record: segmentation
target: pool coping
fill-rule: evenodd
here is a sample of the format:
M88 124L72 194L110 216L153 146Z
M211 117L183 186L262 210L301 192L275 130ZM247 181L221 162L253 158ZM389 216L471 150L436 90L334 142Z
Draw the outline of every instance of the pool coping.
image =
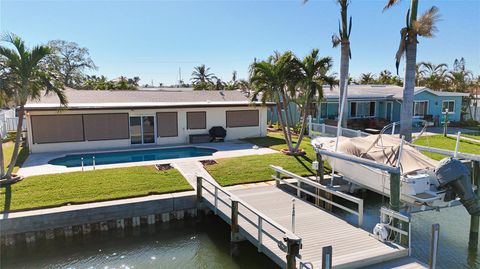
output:
M96 165L94 169L103 169L129 167L140 166L145 166L159 164L174 164L178 162L195 161L236 157L252 155L261 155L265 154L278 153L278 151L268 148L260 147L256 148L253 144L238 140L233 140L220 143L206 143L201 145L195 144L183 144L159 146L159 145L144 147L138 147L120 148L95 151L86 151L90 153L103 153L117 151L132 151L154 149L176 148L193 146L194 147L214 149L218 150L211 155L206 156L192 157L170 159L135 162L131 162L112 164ZM81 167L68 167L49 164L48 162L53 159L72 154L80 154L84 151L71 151L67 152L35 153L29 155L29 156L17 173L25 177L38 175L53 174L94 170L93 166L84 166L83 171Z

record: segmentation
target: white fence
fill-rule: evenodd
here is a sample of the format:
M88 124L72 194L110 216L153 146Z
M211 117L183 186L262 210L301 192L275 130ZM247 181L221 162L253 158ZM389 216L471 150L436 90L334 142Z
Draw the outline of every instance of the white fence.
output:
M328 125L324 124L312 123L310 119L309 122L308 135L312 138L317 136L332 137L336 137L337 135L337 127L335 126ZM364 137L370 135L369 133L364 132L360 130L355 130L346 128L342 128L341 131L341 136L350 137Z
M5 110L1 112L0 113L0 135L2 138L6 136L8 132L15 132L17 129L18 121L18 117L15 117L15 111L16 110L13 109L9 110ZM23 123L22 130L25 131L26 129L26 121L23 121Z

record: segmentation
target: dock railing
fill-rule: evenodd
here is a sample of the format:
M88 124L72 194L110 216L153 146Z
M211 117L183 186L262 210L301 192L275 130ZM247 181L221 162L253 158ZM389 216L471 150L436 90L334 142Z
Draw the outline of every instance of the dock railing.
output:
M295 174L284 169L278 166L270 165L270 167L277 173L271 177L276 180L277 186L281 183L285 184L297 190L297 197L300 197L302 192L306 194L345 211L355 215L358 217L358 226L360 227L363 225L364 203L363 199L358 198L336 190ZM357 210L354 210L331 200L312 192L302 188L302 184L310 186L314 188L331 194L354 203L357 205ZM292 184L286 179L281 176L285 175L290 178L294 179L298 182Z
M202 201L206 200L212 205L214 214L218 215L222 207L226 207L230 214L227 218L231 227L231 237L232 241L240 241L242 237L239 232L240 227L247 232L247 227L242 227L239 224L239 217L256 229L256 234L252 237L257 245L258 251L260 252L264 251L264 236L276 243L279 249L287 254L287 269L295 267L288 267L288 264L296 264L295 257L300 257L299 253L301 245L301 239L292 232L257 210L252 206L232 194L217 184L216 182L212 182L206 178L197 176L197 200ZM209 201L204 195L203 190L213 197L213 203ZM271 228L267 230L267 226Z
M411 256L411 220L410 216L408 216L396 211L394 211L385 207L381 207L380 212L380 217L381 221L385 226L389 230L399 236L398 240L402 245L403 241L408 248L408 255ZM406 225L406 229L400 229L394 226L393 223L395 221L401 221L402 228Z

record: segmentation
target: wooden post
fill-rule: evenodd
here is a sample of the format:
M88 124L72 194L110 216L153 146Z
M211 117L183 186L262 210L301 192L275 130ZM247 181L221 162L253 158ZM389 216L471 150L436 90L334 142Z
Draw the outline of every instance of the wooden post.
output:
M231 199L231 242L237 242L241 241L241 236L239 235L238 218L238 202L237 198L233 197Z
M280 185L281 173L278 171L276 171L276 177L275 181L276 183L276 187L280 187Z
M328 247L323 247L322 252L322 269L331 269L332 267L332 257L333 251L332 246L326 246Z
M400 207L400 174L398 173L390 173L390 209L394 210L394 211L398 212Z
M197 202L199 203L201 202L203 198L202 197L202 180L203 178L199 176L196 177L197 183L197 187L196 191L197 195Z
M438 250L439 234L440 225L438 224L433 224L432 227L432 232L431 245L429 261L429 269L435 269L436 267L436 262Z
M294 235L286 235L284 239L287 245L287 253L286 258L287 262L286 265L286 269L296 269L296 258L299 254L299 252L301 248L301 239L297 237Z
M476 252L478 244L479 230L479 226L480 222L479 220L479 216L473 216L472 214L470 223L469 244L469 250L472 250ZM473 161L471 162L472 166L472 184L476 186L475 194L477 195L477 200L480 193L479 187L480 179L480 162L478 161Z
M319 184L325 185L324 174L324 161L321 154L317 153L316 156L318 164L318 168L316 172L317 180ZM325 207L325 203L319 199L317 198L316 197L315 202L317 206ZM316 189L316 195L321 196L325 196L324 194L325 192L317 188Z

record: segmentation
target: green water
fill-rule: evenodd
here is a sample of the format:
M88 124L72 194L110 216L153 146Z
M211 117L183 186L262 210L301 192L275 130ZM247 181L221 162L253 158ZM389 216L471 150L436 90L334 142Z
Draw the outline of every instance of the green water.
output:
M480 250L474 251L469 251L468 246L468 242L470 222L470 216L463 206L456 206L456 207L441 209L441 211L427 211L413 214L412 217L412 256L427 264L430 250L431 226L436 223L440 224L440 231L438 257L438 268L451 269L480 269ZM379 208L383 205L388 205L388 199L384 199L379 195L368 191L365 201L365 211L364 228L370 232L379 220ZM356 216L336 211L335 213L343 216L350 222L356 224L357 218Z
M104 233L95 233L87 236L79 235L68 239L60 238L53 240L38 240L34 245L18 244L12 248L2 248L0 255L0 268L102 268L106 269L121 268L220 268L229 269L246 268L250 269L265 268L279 268L263 254L258 253L256 248L245 241L232 250L229 240L229 227L217 217L209 216L196 220L182 221L122 231L111 231ZM461 268L472 269L480 268L480 251L468 251L468 238L470 217L464 208L460 206L453 208L443 209L439 212L431 211L413 214L412 233L413 257L427 263L430 248L431 224L440 223L440 239L438 257L438 268L452 269ZM368 193L365 203L365 229L371 232L379 217L379 207L389 202L374 193ZM356 224L356 216L344 214L345 219Z
M230 235L228 226L219 219L213 216L203 218L199 221L182 221L122 231L111 231L104 233L95 233L88 236L79 235L68 239L60 238L53 240L38 240L32 247L22 243L12 248L2 248L0 262L0 268L30 268L35 269L46 268L50 269L59 268L100 268L104 269L121 268L201 268L207 269L212 268L227 269L250 268L254 269L267 268L279 268L263 254L258 253L257 249L247 242L238 244L233 251L230 245L229 240Z

